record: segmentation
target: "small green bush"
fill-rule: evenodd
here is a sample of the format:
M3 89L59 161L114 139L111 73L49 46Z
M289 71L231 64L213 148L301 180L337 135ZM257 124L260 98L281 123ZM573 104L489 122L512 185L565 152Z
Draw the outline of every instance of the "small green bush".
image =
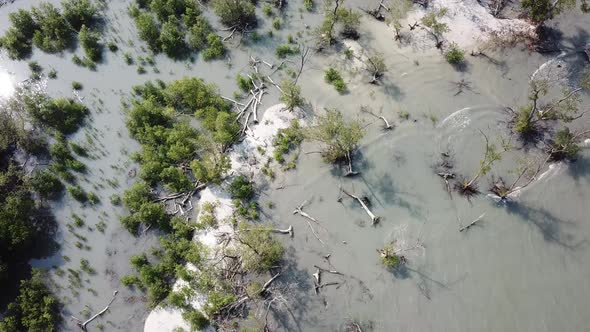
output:
M192 309L191 310L187 310L183 311L182 315L183 319L184 319L189 322L192 331L201 331L205 329L209 324L209 321L205 315L198 310Z
M123 55L124 60L127 65L132 65L134 62L133 56L130 53L126 52Z
M111 41L107 43L107 48L113 53L118 51L119 49L118 45L113 41Z
M254 89L254 87L252 81L249 77L240 75L238 73L236 78L238 86L243 92L248 93L249 93L249 91Z
M70 195L76 200L82 203L84 203L88 201L88 196L87 194L81 187L77 186L68 186L67 190Z
M334 68L330 67L325 73L324 77L326 82L333 85L339 93L342 93L346 91L347 87L339 71Z
M395 252L393 243L389 243L391 244L386 245L383 249L379 250L381 263L387 268L393 269L394 268L398 267L401 262L401 257Z
M287 56L294 55L299 53L299 47L297 46L293 46L288 44L278 45L275 51L276 56L279 58L283 59L287 57Z
M293 120L288 128L284 129L279 129L272 143L275 148L274 153L274 159L280 163L284 162L284 155L301 144L303 140L304 136L298 121L297 120Z
M64 187L60 180L52 173L46 170L42 170L34 173L31 179L31 184L34 190L39 193L40 196L44 198L56 198L64 191Z
M457 44L453 43L449 48L445 54L445 58L450 64L457 65L464 63L465 59L465 56L464 51L459 48Z
M280 30L281 28L281 20L279 18L275 18L272 23L273 28L276 30Z
M28 64L29 68L31 71L31 72L39 74L43 72L43 69L41 65L36 61L30 61Z
M74 90L78 90L78 91L83 89L83 87L82 83L81 83L77 81L73 81L72 83L72 87Z

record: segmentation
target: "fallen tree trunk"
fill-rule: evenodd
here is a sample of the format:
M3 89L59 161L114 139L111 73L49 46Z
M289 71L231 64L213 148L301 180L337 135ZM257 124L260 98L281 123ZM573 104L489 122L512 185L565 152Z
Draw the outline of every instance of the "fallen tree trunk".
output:
M348 171L344 174L344 178L345 177L355 176L359 174L359 173L353 170L352 163L352 159L350 155L350 151L347 152L348 167Z
M469 229L470 227L474 225L478 222L482 220L485 215L485 211L484 213L474 220L468 225L460 228L459 231L462 232L465 230Z
M378 115L372 112L366 107L361 106L361 112L363 112L371 115L383 121L385 125L384 129L386 130L390 130L394 128L393 127L384 116Z
M285 230L279 229L271 229L268 231L274 233L287 234L291 236L289 237L293 237L294 233L292 225L290 225L288 229L283 229ZM254 229L242 229L239 231L251 231Z
M368 215L371 219L372 223L372 225L374 225L379 222L380 217L377 216L373 214L371 210L368 207L363 201L362 199L357 196L354 195L349 193L343 189L342 188L342 192L343 192L350 197L357 200Z
M271 285L281 274L280 272L279 272L266 282L261 289L260 293L262 294L262 293L266 292Z
M109 308L110 306L114 301L118 292L116 289L113 294L113 296L111 300L104 309L99 312L87 320L83 322L79 319L73 316L71 316L73 319L77 321L77 325L84 331L88 330L87 329L87 325L94 320L105 313Z
M311 224L308 220L310 220L318 224L319 226L319 222L314 218L302 210L304 206L307 201L305 201L297 207L296 208L293 212L293 214L298 214L305 218L307 223L313 234L319 242L325 246L326 244L321 239Z

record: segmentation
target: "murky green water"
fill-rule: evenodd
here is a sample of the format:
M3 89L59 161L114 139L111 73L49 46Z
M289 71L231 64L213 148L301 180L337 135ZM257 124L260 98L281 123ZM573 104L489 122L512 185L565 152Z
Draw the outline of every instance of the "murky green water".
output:
M507 135L505 106L518 106L526 101L529 78L541 65L559 54L540 55L517 49L492 54L504 64L497 66L482 58L468 57L468 68L460 73L447 64L436 50L419 51L411 46L400 47L383 23L364 18L360 44L385 54L388 71L381 86L368 85L369 76L362 72L345 73L350 93L341 96L323 81L323 72L330 64L346 71L353 66L340 54L314 55L299 80L310 111L331 107L341 110L347 117L365 119L367 134L354 166L362 173L356 178L341 178L338 171L322 162L318 154L305 154L318 148L309 142L303 145L297 169L278 177L259 198L263 203L272 199L277 208L265 212L274 224L295 227L295 238L284 240L288 249L287 267L282 282L290 286L287 299L296 319L281 315L284 330L329 331L343 329L347 319L359 320L379 331L585 331L590 324L587 308L590 289L590 249L587 242L590 231L586 202L590 202L590 151L586 148L575 165L562 164L522 193L517 204L497 204L484 194L469 202L457 196L449 197L443 183L433 170L443 151L452 151L457 173L472 174L482 156L484 143L478 128L494 139L499 135ZM49 95L75 97L70 87L73 79L85 84L80 96L92 110L92 123L74 138L82 143L91 140L96 160L85 160L90 172L80 181L88 190L94 186L103 203L95 208L84 208L67 197L55 204L54 211L61 227L59 255L33 263L37 265L79 268L80 258L88 258L98 274L85 277L84 287L77 298L67 288L68 280L53 276L60 286L59 295L67 297L65 331L78 329L68 318L89 306L93 312L107 304L114 289L121 291L108 314L98 320L109 330L140 331L149 311L142 296L121 286L118 278L130 272L127 258L156 244L154 233L134 238L120 227L117 216L126 212L109 204L110 194L119 193L134 181L127 173L138 167L129 161L129 154L139 148L126 132L121 102L132 86L156 78L168 81L185 76L197 76L217 84L225 96L235 91L235 74L246 69L249 53L274 62L275 42L239 46L231 51L231 67L224 61L187 63L170 61L163 56L155 57L160 74L137 75L135 66L125 65L121 53L143 54L135 29L126 13L127 2L111 1L107 10L109 37L119 40L120 53L108 53L96 73L73 65L70 52L60 56L35 52L32 58L45 67L58 70L58 79L46 81ZM409 251L407 268L392 274L381 266L376 250L393 240L411 245L419 239L424 249ZM580 15L563 15L557 24L563 32L563 48L571 53L586 42L590 20ZM75 248L76 239L64 228L72 212L84 216L88 227L103 219L108 225L105 234L87 229L79 232L88 238L89 251ZM16 83L28 78L27 63L10 61L4 54L0 61L0 96L7 80ZM383 218L375 227L357 203L346 197L338 203L339 185L348 191L369 197L374 212ZM311 277L315 265L338 270L346 276L324 274L324 280L340 282L315 294ZM318 23L317 15L301 19L296 8L289 10L291 18L280 38ZM304 219L291 213L304 200L310 201L304 209L321 222L317 230L325 246L315 238ZM381 122L359 111L361 105L368 105L397 125L393 131L381 131ZM583 58L574 54L560 59L569 67L564 80L571 78L585 65ZM0 31L7 29L7 13L35 2L21 0L0 9ZM492 173L505 176L520 152L510 152ZM458 229L484 213L484 220L464 233ZM469 81L471 89L457 95L454 81ZM273 91L264 100L264 106L272 106L279 96ZM398 111L410 112L410 120L399 119ZM119 187L109 186L107 179L118 181ZM487 188L488 178L481 181L482 190ZM585 94L583 106L587 107L589 98ZM329 264L323 257L330 253Z

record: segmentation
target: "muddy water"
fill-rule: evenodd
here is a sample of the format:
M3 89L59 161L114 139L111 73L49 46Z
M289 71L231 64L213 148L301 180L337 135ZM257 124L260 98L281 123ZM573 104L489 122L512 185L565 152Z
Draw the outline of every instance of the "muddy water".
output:
M590 253L586 241L590 231L583 202L590 201L589 150L584 150L579 161L572 165L558 165L553 173L526 189L519 198L519 204L499 205L482 194L470 202L455 196L451 199L439 177L432 172L443 150L452 152L457 173L472 176L483 153L482 130L495 140L499 134L507 135L504 106L516 106L526 101L528 76L557 55L543 56L518 49L491 54L502 62L499 66L481 58L468 58L469 65L462 72L454 69L432 48L397 45L383 23L364 18L360 45L384 53L388 69L381 86L368 85L369 76L341 54L314 55L307 65L299 81L311 110L321 112L324 107L338 108L349 118L361 118L366 124L367 134L354 166L362 173L354 179L340 178L340 172L320 160L312 143L304 143L297 170L278 176L261 195L261 202L272 200L277 207L266 212L270 220L280 226L294 225L296 237L285 242L289 252L284 282L293 286L287 298L298 321L283 316L283 325L305 331L342 330L346 319L355 319L377 331L459 331L482 330L535 331L583 331L590 323L584 308L588 305ZM60 224L61 251L55 256L32 263L40 266L78 269L81 257L89 260L98 273L94 275L83 274L83 288L74 295L66 278L53 274L65 303L66 330L78 329L68 318L87 308L93 313L109 302L113 289L120 292L109 313L98 320L107 330L140 331L149 310L142 296L121 286L118 279L129 272L128 257L148 249L157 242L153 233L134 238L119 226L118 215L126 213L108 202L113 193L119 194L134 181L127 173L137 168L128 156L139 148L126 132L121 102L127 99L131 86L156 78L169 81L185 76L197 76L217 84L225 96L234 93L236 72L246 71L249 53L279 64L273 55L278 40L302 30L307 37L305 26L318 24L318 14L301 17L297 8L290 8L286 28L257 44L235 46L231 53L231 66L226 62L175 62L157 55L158 75L147 65L148 74L138 75L135 67L124 64L122 52L146 56L125 10L129 2L110 1L107 11L107 38L117 40L121 50L116 54L105 52L105 62L94 72L72 65L71 54L49 55L36 51L31 59L58 71L58 79L46 81L49 95L79 98L92 109L92 120L73 140L86 144L96 158L84 160L90 171L79 179L82 186L98 194L103 202L95 208L83 207L68 197L54 204L54 212ZM377 250L392 241L409 248L419 242L423 248L407 251L408 268L392 273L381 267ZM564 31L562 46L570 52L584 43L589 20L579 15L566 15L557 25ZM9 81L15 84L29 77L26 62L9 61L4 54L0 62L0 95L11 93ZM330 265L347 276L324 274L324 282L336 281L341 284L323 288L318 296L314 293L311 274L315 272L313 265L330 266L323 256L330 254ZM338 202L339 188L368 197L381 222L374 227L358 204L347 197ZM328 65L342 68L350 93L340 95L323 81L323 72ZM87 226L75 232L87 238L88 249L78 249L75 244L78 239L65 229L73 213L83 216ZM305 210L322 222L316 229L325 246L315 238L304 219L291 214L294 207L308 199ZM380 121L358 111L365 104L395 123L395 130L383 133ZM22 0L1 8L0 31L7 29L7 13L35 2ZM502 175L514 168L518 153L510 153L492 174ZM582 66L578 56L562 57L563 64L574 63L564 80L574 76ZM485 212L484 220L464 233L457 230ZM458 95L454 82L464 79L471 87ZM82 81L85 89L76 95L71 89L71 80ZM264 106L272 106L278 97L274 90L264 98ZM108 224L104 235L94 228L100 220ZM402 120L397 112L408 111L410 120ZM269 22L262 22L261 32L269 30ZM487 188L488 177L481 182L482 189Z

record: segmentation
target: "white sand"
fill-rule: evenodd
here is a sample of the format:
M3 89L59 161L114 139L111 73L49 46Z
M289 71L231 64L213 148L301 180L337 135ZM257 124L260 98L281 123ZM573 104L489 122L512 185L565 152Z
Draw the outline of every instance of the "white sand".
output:
M278 130L286 128L290 126L292 120L303 118L304 114L300 109L296 109L290 112L285 109L285 104L277 104L267 109L257 125L251 125L252 130L247 130L245 139L238 145L234 146L233 150L230 154L231 164L231 168L234 173L241 173L249 176L253 175L255 176L259 174L261 164L267 160L268 156L272 156L274 149L272 145L272 141ZM259 147L264 151L264 155L259 151Z
M469 50L473 49L487 41L493 34L506 35L517 33L522 33L534 36L534 27L524 20L518 19L498 19L494 17L481 5L475 0L431 0L428 11L435 10L442 8L447 8L447 14L438 21L448 24L450 31L443 35L448 41L456 43L462 48ZM415 5L414 9L408 14L407 21L409 23L419 22L426 12L421 6ZM412 30L412 37L425 42L429 37L427 32L421 29ZM433 40L429 42L433 46Z
M293 119L303 118L303 112L297 109L292 112L286 111L284 104L278 104L267 109L258 125L251 125L252 130L247 132L247 136L242 143L235 146L229 155L232 165L231 172L235 175L239 174L256 175L260 173L260 168L267 156L273 153L272 140L278 130L289 127ZM200 221L203 203L210 202L216 204L215 214L219 225L216 229L210 229L200 230L195 233L194 241L201 243L209 248L210 259L214 259L217 253L217 239L222 233L233 234L233 229L228 220L234 211L230 194L220 186L212 185L200 192L198 221ZM150 313L145 322L144 332L170 332L178 327L190 332L190 325L183 320L181 310L159 306ZM197 310L201 310L208 299L201 294L197 294L190 301L192 306ZM177 280L172 289L177 291L188 285L184 280ZM198 271L195 266L187 263L187 268L191 271ZM266 150L265 157L258 150L258 146ZM210 325L205 331L216 331Z

